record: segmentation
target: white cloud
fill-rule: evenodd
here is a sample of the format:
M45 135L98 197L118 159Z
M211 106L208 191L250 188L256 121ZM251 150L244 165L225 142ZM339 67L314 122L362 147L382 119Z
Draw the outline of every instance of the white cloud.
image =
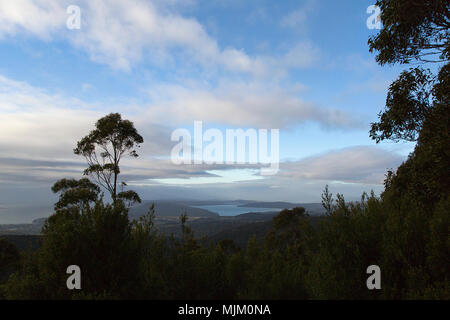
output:
M390 152L377 147L367 146L357 146L338 150L292 162L288 162L280 164L280 176L287 178L332 181L336 181L346 183L357 183L382 184L384 180L384 176L388 169L396 169L404 159L404 157L394 152Z
M123 177L128 181L142 181L146 179L169 178L209 177L207 170L228 170L237 167L224 165L208 166L174 166L168 157L173 144L170 140L171 128L179 121L189 121L197 119L224 124L246 127L251 126L268 128L286 126L304 121L318 121L327 126L346 126L350 124L348 117L333 110L318 108L295 97L296 89L283 89L269 84L265 88L259 83L224 83L214 90L198 89L194 91L187 88L170 86L155 88L159 95L154 97L155 106L134 106L130 108L123 106L110 111L105 110L104 106L56 94L16 81L0 76L0 111L2 123L0 127L1 171L0 180L9 183L51 183L61 177L80 177L84 161L73 154L72 149L77 141L93 129L96 120L107 113L120 110L125 117L131 119L144 137L145 144L141 147L139 161L131 160L124 161L126 175ZM322 178L310 174L307 178ZM339 162L332 160L330 165ZM323 163L325 170L328 164ZM296 170L293 166L294 177Z
M294 28L304 28L307 20L307 12L305 12L305 10L300 9L295 11L294 11L287 15L283 17L281 21L281 25L284 26Z
M86 92L94 88L92 84L88 83L82 83L81 88L83 92Z
M22 32L34 35L47 40L51 38L52 33L63 28L67 19L66 8L64 5L68 1L30 0L16 0L12 1L0 1L0 38L10 35L15 35Z
M263 177L257 174L259 170L251 169L231 169L227 170L209 170L205 172L211 176L192 176L188 178L171 178L153 179L143 182L139 183L143 186L157 182L162 184L175 185L181 186L182 185L197 185L212 184L233 183L247 181L261 180ZM131 183L135 185L140 185L137 183Z
M13 36L23 33L33 35L46 40L59 36L68 38L75 46L87 51L92 60L107 64L114 68L128 70L133 66L144 59L152 61L156 64L162 60L171 59L170 50L181 49L182 54L201 64L218 64L234 70L248 72L248 64L242 60L251 60L243 51L228 50L221 51L214 39L209 36L201 24L193 18L185 18L168 10L161 10L161 2L154 4L148 1L138 0L131 2L118 0L98 1L81 0L77 2L81 9L81 30L66 30L66 23L67 15L66 10L71 1L35 0L0 1L0 37ZM168 8L174 5L168 2Z
M304 68L309 67L317 63L320 59L321 51L310 42L300 42L291 48L284 56L282 60L285 66L293 68Z
M240 72L258 75L269 75L281 68L307 67L317 55L317 50L314 46L301 45L286 53L286 57L250 56L241 48L220 48L215 40L196 19L183 17L175 11L173 3L164 4L160 1L153 2L141 0L130 2L118 0L98 1L78 0L77 4L81 9L81 30L67 30L65 21L69 16L66 12L67 6L73 4L68 0L59 1L47 0L17 0L0 2L0 38L23 34L32 35L48 41L54 38L65 38L76 47L86 51L92 60L101 63L107 64L114 68L128 71L142 61L156 66L173 64L176 59L193 62L208 69L217 67L234 72ZM283 63L284 58L288 59L287 65Z
M151 59L155 56L160 56L164 59L169 49L180 48L188 55L201 61L216 59L221 53L215 41L206 32L202 26L195 19L185 18L175 14L162 14L151 2L136 0L132 5L128 2L112 0L107 2L101 1L90 1L84 2L84 11L82 31L73 33L73 40L75 45L86 50L93 60L105 63L117 68L128 70L136 63L142 60L144 54Z
M307 28L308 16L313 12L316 5L316 0L307 0L302 6L286 15L282 18L280 23L282 27L287 27L292 28L301 33L305 31Z
M173 85L153 87L151 92L154 102L153 106L146 111L148 118L157 119L163 119L169 113L174 124L181 123L191 123L195 120L201 120L209 122L245 127L274 128L283 128L300 124L307 121L316 122L327 128L358 128L362 125L359 120L343 111L332 108L324 108L298 98L298 88L283 88L275 83L224 81L216 87L193 86L189 87Z
M96 120L108 113L118 110L126 110L126 106L112 107L110 111L105 109L102 105L92 103L88 104L81 100L47 92L41 89L33 87L25 83L12 80L0 75L0 118L2 122L0 128L0 148L3 157L14 157L32 159L74 159L72 149L78 140L92 130ZM142 127L142 131L149 140L145 147L146 151L159 155L168 151L170 142L170 131L165 127L155 124L150 125L146 122L138 121ZM139 120L139 116L135 117Z
M144 137L145 143L141 149L142 154L148 157L169 155L173 144L170 140L171 129L182 124L192 125L194 119L221 125L266 128L281 128L297 125L306 121L315 121L327 127L351 128L357 125L352 117L339 110L318 107L297 97L299 88L282 88L272 83L263 84L259 82L235 82L225 81L215 88L201 86L187 87L170 85L164 86L155 86L153 90L152 103L144 105L110 105L106 108L101 103L87 103L79 99L56 94L34 87L22 82L15 81L0 75L0 111L2 123L0 127L0 148L4 157L35 159L74 160L72 149L77 141L92 129L96 120L108 113L120 111L124 116L131 119Z

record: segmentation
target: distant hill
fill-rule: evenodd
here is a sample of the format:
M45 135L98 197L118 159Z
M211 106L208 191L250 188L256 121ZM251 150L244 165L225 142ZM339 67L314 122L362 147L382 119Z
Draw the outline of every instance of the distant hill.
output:
M276 201L278 202L250 202L239 205L239 207L248 207L269 208L280 209L279 211L283 209L290 209L296 207L302 207L306 209L310 214L315 215L319 215L325 213L325 211L321 203L295 203Z
M245 200L223 201L216 200L210 201L196 201L178 200L174 201L158 200L154 201L150 200L145 200L141 204L134 206L130 209L129 216L131 220L136 219L147 213L151 205L155 202L155 214L156 218L155 222L157 226L163 233L167 234L180 232L179 218L184 212L189 216L188 224L192 224L193 229L201 236L215 234L224 231L228 228L233 229L240 225L244 224L269 221L284 208L290 208L299 206L304 207L310 216L320 216L324 214L324 210L320 203L307 203L271 202L266 202ZM274 208L269 212L250 212L231 217L221 216L204 208L192 207L196 205L205 205L208 204L233 204L242 207L253 208ZM32 224L8 224L0 225L0 235L39 235L46 218L34 219ZM258 224L253 227L259 229ZM247 231L237 232L244 233Z
M237 205L248 204L256 201L246 200L182 200L178 201L170 201L184 204L189 206L220 205Z
M235 220L246 221L246 220L253 221L263 221L270 220L279 213L279 209L278 211L268 212L250 212L241 214L234 216Z
M278 201L279 202L250 202L243 204L239 205L239 207L250 207L269 208L275 208L279 209L292 208L298 206L298 204L286 202L282 202Z
M267 232L271 229L273 218L278 212L265 212L263 213L247 213L235 216L218 217L214 216L213 218L207 217L200 219L190 219L187 224L191 227L195 235L198 239L205 236L207 243L212 242L216 243L222 240L232 239L238 247L245 248L248 241L254 234L258 241L262 241ZM22 235L28 229L23 229L22 232L11 232L1 235L0 229L0 238L4 237L10 242L14 244L19 250L34 249L39 246L39 241L43 237L38 235ZM178 215L163 217L159 220L155 220L155 227L164 235L168 236L172 234L178 239L181 235L181 228L178 219ZM311 216L309 219L313 227L317 227L318 222L322 219L326 219L326 216ZM144 203L141 212L149 207ZM35 226L38 224L30 224L28 225L15 225L18 226Z
M38 223L32 223L28 224L0 224L0 236L5 235L38 235L42 232L41 231L43 225Z
M45 223L47 219L48 218L38 218L36 219L35 219L31 222L34 224L41 225L42 227Z
M204 209L192 207L181 203L176 202L160 201L151 201L145 200L141 204L134 206L130 209L129 215L130 219L135 219L147 213L150 207L154 202L155 206L155 217L178 217L184 213L185 213L190 217L215 218L219 217L219 215L210 211Z

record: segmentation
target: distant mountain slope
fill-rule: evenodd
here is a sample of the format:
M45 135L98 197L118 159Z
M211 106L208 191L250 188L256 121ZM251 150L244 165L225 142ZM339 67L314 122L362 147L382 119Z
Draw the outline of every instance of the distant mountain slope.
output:
M296 207L302 207L306 209L309 213L315 215L315 214L319 215L324 213L325 211L321 203L294 203L278 201L276 202L250 202L243 204L239 205L239 207L249 207L268 208L272 208L281 210L284 209L288 209Z
M39 223L31 223L29 224L0 224L0 236L3 235L40 235L43 224Z
M214 218L219 217L219 215L210 211L204 209L191 207L187 205L180 203L176 202L158 201L151 201L145 200L141 204L134 206L130 209L129 216L132 220L147 213L150 207L154 202L155 206L155 217L178 217L184 213L185 213L190 217Z
M170 202L175 202L183 204L190 206L194 206L213 205L238 205L249 204L256 201L248 200L178 200L174 201Z
M263 221L270 220L280 212L278 211L273 211L269 212L250 212L241 214L234 216L235 221L236 220L243 221L249 220L250 221Z
M234 228L239 225L257 222L264 222L269 221L284 208L290 208L298 206L304 207L310 216L320 216L325 212L320 203L312 203L300 204L285 202L260 202L243 200L228 201L224 203L238 205L249 208L250 211L257 211L252 208L274 208L269 212L249 212L234 216L222 216L203 208L192 207L192 205L196 205L208 203L220 203L216 200L212 201L188 201L182 200L172 201L158 200L154 201L146 200L140 204L135 206L130 209L129 216L131 220L136 219L147 213L152 203L155 203L156 225L164 233L176 233L180 231L179 219L180 215L186 212L189 218L188 223L193 225L195 231L200 235L209 235L223 231L229 227ZM0 224L0 235L39 235L46 218L34 219L32 224Z
M276 201L278 202L251 202L239 205L239 207L249 207L268 208L275 208L279 209L292 208L298 206L298 204L286 202Z
M233 240L237 246L244 248L251 237L255 235L258 241L262 241L267 233L272 227L272 219L278 213L274 212L268 213L248 213L231 217L219 217L196 219L188 220L188 224L192 229L197 239L206 236L206 243L213 242L218 242L222 240L229 239ZM1 235L1 228L0 231L0 238L4 237L16 246L20 250L25 250L29 248L36 249L39 245L39 240L43 236L33 235L17 235L24 233L15 232L10 232L5 235ZM155 228L160 231L163 235L168 236L172 234L178 239L181 235L181 227L178 219L173 219L177 216L168 216L155 221ZM310 216L309 219L313 227L317 227L319 221L327 217ZM144 202L141 212L148 208ZM26 231L27 229L22 230L22 232Z

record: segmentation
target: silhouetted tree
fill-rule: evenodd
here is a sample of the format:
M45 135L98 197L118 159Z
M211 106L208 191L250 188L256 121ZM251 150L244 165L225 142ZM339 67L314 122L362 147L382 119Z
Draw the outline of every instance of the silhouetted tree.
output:
M139 135L132 122L128 120L122 120L120 113L112 113L96 121L96 128L78 142L77 147L73 150L75 154L84 156L87 161L89 166L84 172L85 175L90 175L101 186L109 192L113 201L121 198L125 200L141 202L139 196L133 191L122 192L118 194L117 184L120 171L120 161L124 156L139 157L135 149L144 141L141 135Z
M381 17L384 27L378 35L369 39L370 50L377 53L376 59L380 64L413 63L420 66L403 72L397 80L390 86L386 101L386 109L380 115L380 122L372 124L370 136L378 142L385 139L417 141L414 151L395 173L389 171L385 184L385 189L382 195L382 206L386 214L386 222L381 234L383 251L381 261L385 284L384 298L449 298L449 277L441 272L450 268L449 259L442 258L449 253L449 242L448 223L442 213L449 207L450 195L450 119L449 106L450 80L449 51L450 2L442 0L426 0L418 1L396 0L382 0L377 2L381 9ZM434 63L433 68L437 73L424 68L426 63Z
M442 0L425 0L421 1L399 0L380 0L376 3L381 9L381 19L383 23L383 29L375 36L370 37L369 42L370 52L377 52L376 59L380 65L397 63L404 64L413 62L419 64L434 62L444 66L441 70L445 75L450 55L449 43L450 31L450 5L448 1ZM440 73L438 77L429 70L421 67L415 67L403 72L397 80L393 82L389 88L385 111L379 114L380 121L371 125L370 136L378 142L386 139L415 141L433 107L438 101L442 102L442 98L436 90L435 86L443 86L448 89L447 76ZM448 107L448 90L445 102Z
M329 192L328 187L328 185L326 185L321 196L322 200L322 205L325 210L327 215L330 215L333 209L333 204L334 200L333 198L333 194Z

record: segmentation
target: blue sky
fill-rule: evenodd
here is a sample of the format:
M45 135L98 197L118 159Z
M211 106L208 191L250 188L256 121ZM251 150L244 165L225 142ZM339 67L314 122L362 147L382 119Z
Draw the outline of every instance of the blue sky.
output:
M350 199L357 199L363 191L382 190L383 176L387 169L396 168L414 147L408 143L384 143L377 145L368 137L369 125L383 108L388 86L399 74L401 68L388 66L380 67L368 50L367 38L378 31L368 29L366 8L375 1L354 0L258 1L231 0L81 1L20 0L0 2L0 9L0 151L0 206L9 207L30 202L50 207L54 197L49 190L53 182L62 177L80 177L84 162L71 153L75 143L92 128L97 118L112 112L118 112L135 123L145 140L139 160L127 160L124 164L124 177L147 199L169 198L282 200L300 202L319 202L322 188L328 183L332 192L340 192ZM169 158L174 142L170 140L171 132L177 128L192 130L194 120L201 120L206 128L230 129L275 128L280 130L280 172L273 176L261 177L254 167L244 169L230 165L174 165ZM70 30L66 27L68 5L77 5L81 10L81 28Z

